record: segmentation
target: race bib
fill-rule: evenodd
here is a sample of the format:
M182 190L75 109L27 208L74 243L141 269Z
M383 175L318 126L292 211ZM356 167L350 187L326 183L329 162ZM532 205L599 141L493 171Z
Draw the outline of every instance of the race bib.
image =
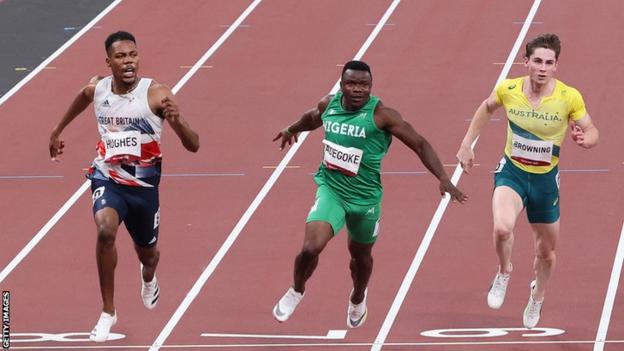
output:
M123 132L115 132L106 134L102 138L105 148L105 161L109 163L112 159L127 158L140 158L141 154L141 135L139 131L125 131Z
M511 158L523 164L538 166L543 166L550 165L552 160L553 145L553 141L531 140L515 134L512 134L512 147Z
M342 173L348 176L356 176L358 172L360 165L363 153L362 149L345 147L323 139L324 149L324 157L323 162L328 169L340 171Z

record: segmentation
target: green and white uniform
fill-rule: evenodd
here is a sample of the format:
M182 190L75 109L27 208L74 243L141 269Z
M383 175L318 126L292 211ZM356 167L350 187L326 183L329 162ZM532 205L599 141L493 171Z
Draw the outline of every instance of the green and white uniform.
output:
M342 106L343 93L339 92L334 96L321 116L325 133L323 144L323 160L314 178L319 187L316 196L316 201L308 216L307 221L324 221L330 223L336 235L346 222L349 238L360 243L373 243L376 239L378 232L382 196L383 192L380 173L381 162L386 154L391 141L391 134L378 128L374 121L374 112L380 98L371 95L368 102L358 111L347 111Z

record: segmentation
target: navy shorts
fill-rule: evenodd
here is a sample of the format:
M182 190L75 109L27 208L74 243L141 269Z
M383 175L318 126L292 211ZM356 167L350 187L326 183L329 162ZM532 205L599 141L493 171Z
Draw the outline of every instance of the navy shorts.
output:
M145 187L121 185L112 181L96 179L92 179L91 185L93 204L93 214L102 209L107 207L115 209L118 214L120 221L124 223L134 242L138 246L146 248L153 247L157 243L160 218L158 187Z

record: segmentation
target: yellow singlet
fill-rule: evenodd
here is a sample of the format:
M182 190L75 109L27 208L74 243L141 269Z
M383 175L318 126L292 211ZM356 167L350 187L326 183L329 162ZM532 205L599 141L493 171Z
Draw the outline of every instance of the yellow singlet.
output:
M565 136L569 120L578 121L587 114L582 96L579 91L557 80L552 95L543 97L538 107L534 109L522 90L525 77L504 80L496 89L496 99L497 103L504 106L508 118L507 139L504 153L518 167L527 172L541 174L548 172L558 165L560 146Z

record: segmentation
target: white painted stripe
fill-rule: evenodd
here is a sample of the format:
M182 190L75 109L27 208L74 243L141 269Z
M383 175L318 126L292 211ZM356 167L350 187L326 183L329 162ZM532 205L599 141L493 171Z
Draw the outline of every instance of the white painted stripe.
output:
M325 340L329 340L344 339L347 333L347 330L329 330L326 336L321 336L299 335L292 335L276 334L272 335L268 334L233 334L211 333L202 333L201 336L206 337L236 338L256 338L279 339L308 339Z
M160 349L186 311L197 296L204 285L240 234L242 230L272 187L309 134L309 132L302 132L298 138L299 141L291 146L282 160L239 220L211 261L195 283L160 334L154 342L149 351L156 351ZM372 31L369 36L353 59L360 59L374 40L400 1L401 0L394 0L386 11L378 24ZM340 78L331 89L330 94L335 94L339 88Z
M73 205L78 199L90 186L90 181L86 180L74 194L41 229L0 274L0 282L2 282L8 275L45 236L56 223ZM236 28L236 25L240 23L261 0L257 0L245 10L237 20L209 49L181 79L171 90L175 95L190 78L223 43ZM92 26L95 20L89 23ZM118 0L117 3L122 0ZM85 27L84 30L89 27Z
M174 344L163 346L165 348L174 350L209 349L217 349L221 350L234 348L239 349L264 349L291 348L295 350L303 348L317 348L321 350L335 350L341 348L351 350L355 347L365 347L373 345L369 342L346 342L334 343L316 342L314 343L268 343L262 344L258 343L214 344ZM418 347L429 346L433 347L458 346L485 346L516 345L520 346L535 345L576 345L593 344L595 340L554 340L532 341L494 341L472 342L390 342L385 345L399 347L403 349L407 347ZM122 345L118 344L114 345L96 345L92 343L89 345L70 345L68 344L56 346L17 346L11 345L11 349L32 350L89 350L144 349L150 346L134 344ZM624 340L611 340L606 343L614 345L619 344L624 344Z
M30 252L43 238L58 221L90 186L90 182L86 181L65 203L54 215L36 234L27 244L0 273L0 284L12 271Z
M619 243L617 248L607 292L605 298L603 309L596 337L596 341L594 345L594 351L603 351L609 326L616 295L621 274L622 267L624 260L624 222L622 228L620 235Z
M64 44L46 59L24 78L0 98L0 106L31 80L51 62L55 59L89 30L99 21L120 3L123 0L115 0L101 12Z
M437 209L424 236L415 256L408 270L386 317L370 351L377 351L381 350L410 287L427 251L432 239L450 200L450 196L447 193L441 200ZM498 85L506 77L528 31L530 25L542 0L535 0L521 29L503 68L497 80L495 85ZM453 184L457 184L462 173L461 167L458 163L451 179ZM478 136L470 147L473 148L478 140Z

